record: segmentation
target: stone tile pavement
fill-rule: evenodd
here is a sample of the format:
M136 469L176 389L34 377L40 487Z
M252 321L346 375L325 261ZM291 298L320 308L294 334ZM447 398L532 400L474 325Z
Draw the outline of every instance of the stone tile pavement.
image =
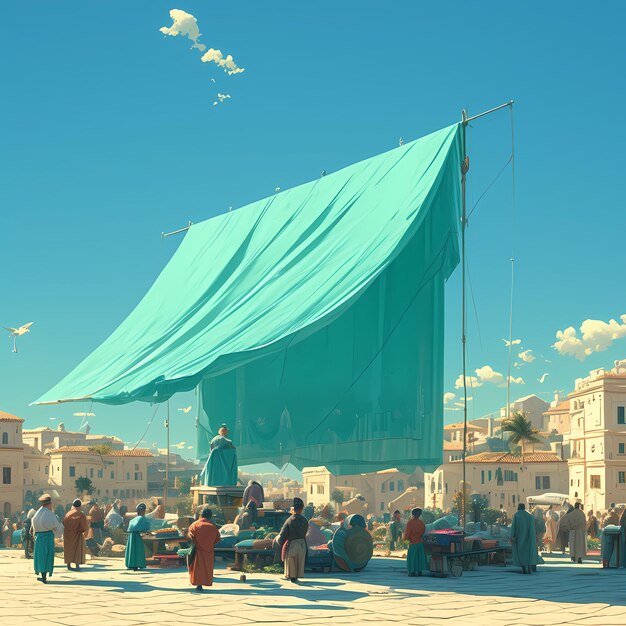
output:
M31 562L23 559L18 551L0 550L0 625L5 626L40 625L87 626L111 620L112 626L175 624L179 626L203 624L228 625L275 624L329 625L388 624L495 626L565 625L596 626L626 625L626 570L603 570L596 561L574 566L567 558L549 556L537 575L523 576L515 568L485 567L457 578L408 578L399 559L375 557L364 571L354 574L310 574L297 586L276 575L248 574L246 583L239 582L239 575L218 564L213 588L200 594L191 591L185 569L152 569L142 572L126 572L120 559L100 559L88 563L82 572L67 572L61 560L48 586L36 581Z

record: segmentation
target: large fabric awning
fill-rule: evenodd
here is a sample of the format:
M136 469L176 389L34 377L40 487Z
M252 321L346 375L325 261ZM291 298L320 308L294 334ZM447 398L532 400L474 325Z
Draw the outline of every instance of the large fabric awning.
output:
M378 355L382 357L392 336L402 337L402 324L409 319L427 333L410 336L421 345L410 345L420 369L397 362L411 374L412 411L428 409L430 417L441 424L443 282L458 263L459 183L462 148L458 124L305 184L191 226L181 245L143 299L111 336L35 404L88 400L116 405L133 401L162 402L178 392L191 390L202 382L204 409L210 411L205 429L212 432L211 420L236 419L242 434L244 414L230 414L230 399L242 396L236 382L245 372L249 398L252 374L259 391L275 389L280 403L286 401L284 385L289 378L289 389L308 388L312 397L324 398L325 407L315 407L302 419L311 425L325 418L327 408L339 401L358 368L377 366L379 379L389 376L388 365L373 364ZM290 366L281 366L281 381L264 379L268 359L288 355L295 359L299 344L310 367L300 380ZM335 359L339 365L346 350L350 351L351 366L332 376ZM379 414L386 402L375 399L360 411ZM357 346L347 341L346 332L357 338L356 326L364 333ZM286 413L295 416L288 405L280 408L284 425ZM433 450L432 459L440 458L440 450ZM342 329L336 338L333 329Z

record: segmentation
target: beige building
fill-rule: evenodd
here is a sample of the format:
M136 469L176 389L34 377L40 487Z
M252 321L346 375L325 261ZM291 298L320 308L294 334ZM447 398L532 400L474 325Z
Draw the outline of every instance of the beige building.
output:
M389 512L389 504L409 487L409 480L421 482L423 473L419 470L413 475L401 472L396 469L392 469L362 474L340 476L336 476L323 466L304 468L302 469L304 491L306 495L305 501L316 506L322 506L330 502L332 494L336 489L342 491L345 502L359 495L363 496L368 505L368 511L378 517Z
M511 414L518 412L523 414L532 424L536 428L540 431L544 431L544 413L549 410L550 404L533 394L516 399L518 400L511 402L510 409ZM505 406L500 410L500 417L499 422L507 418L507 411Z
M146 449L124 450L112 450L106 454L101 454L86 446L67 446L59 448L52 448L46 453L50 458L49 484L55 488L64 502L68 502L77 496L83 495L76 489L76 480L82 476L91 479L94 490L92 496L100 501L106 498L110 499L121 498L128 507L148 496L148 464L154 456Z
M0 412L0 468L2 475L0 482L0 515L7 517L20 512L23 507L23 484L24 450L22 446L22 429L23 419L5 412Z
M115 450L120 450L124 449L124 442L115 436L91 435L87 426L87 432L66 431L62 422L57 429L52 429L48 427L40 427L32 429L27 429L23 431L23 442L28 445L43 452L53 448L58 448L72 446L89 446L106 445Z
M570 403L568 399L547 410L544 414L544 431L548 434L555 434L562 435L569 434L570 430Z
M582 500L586 509L604 510L613 502L626 503L626 374L618 374L600 369L592 371L588 377L576 380L575 389L569 396L570 433L564 436L564 444L569 447L569 493L572 500Z
M508 453L496 452L484 452L466 457L466 480L470 493L488 496L490 508L499 509L501 504L511 516L520 502L525 502L528 496L537 495L549 492L567 493L568 471L567 463L554 453L542 452L525 454L523 467L521 458ZM429 507L436 507L447 510L452 508L454 495L461 490L463 475L462 461L454 461L449 463L445 463L432 473L425 474L425 504Z

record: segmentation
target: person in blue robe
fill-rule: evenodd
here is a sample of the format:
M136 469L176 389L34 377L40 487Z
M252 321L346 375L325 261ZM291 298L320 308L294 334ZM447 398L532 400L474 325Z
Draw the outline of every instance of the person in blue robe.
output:
M228 440L229 428L223 423L216 436L211 441L210 446L211 450L206 463L200 475L200 481L202 485L209 486L233 486L237 485L238 479L238 470L236 450L232 442L229 438Z
M55 535L60 536L63 531L63 526L55 515L52 510L52 502L50 494L44 494L39 499L42 505L32 518L31 532L34 534L34 571L39 576L38 580L46 584L48 576L52 576L54 568L54 541Z
M125 554L125 564L127 568L136 571L146 567L146 562L145 549L141 534L150 530L150 521L145 517L146 507L145 503L141 503L136 507L137 516L131 520L128 526L128 539Z

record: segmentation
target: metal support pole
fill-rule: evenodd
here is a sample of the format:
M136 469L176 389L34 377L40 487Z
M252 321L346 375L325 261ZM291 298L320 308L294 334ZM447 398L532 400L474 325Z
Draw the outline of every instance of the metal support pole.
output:
M168 399L167 404L166 433L167 439L166 464L165 476L164 495L164 507L168 506L167 505L167 501L169 484L169 472L170 450L170 404Z
M461 251L462 273L462 368L464 399L463 457L462 468L461 503L460 511L461 525L465 529L466 519L466 466L467 444L467 389L466 366L466 245L465 238L467 218L466 197L466 175L469 169L469 159L467 155L466 137L467 117L467 112L462 110L462 135L463 157L461 168L462 209L461 222Z

